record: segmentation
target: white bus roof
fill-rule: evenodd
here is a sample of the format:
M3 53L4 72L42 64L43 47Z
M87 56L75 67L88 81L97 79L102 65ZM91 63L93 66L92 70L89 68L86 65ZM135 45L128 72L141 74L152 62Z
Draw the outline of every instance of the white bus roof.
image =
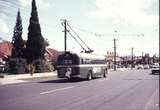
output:
M74 53L78 55L78 56L82 58L84 58L88 59L86 58L91 59L99 59L104 60L105 58L105 56L104 55L100 55L95 53L79 53L75 52L77 53L73 52Z

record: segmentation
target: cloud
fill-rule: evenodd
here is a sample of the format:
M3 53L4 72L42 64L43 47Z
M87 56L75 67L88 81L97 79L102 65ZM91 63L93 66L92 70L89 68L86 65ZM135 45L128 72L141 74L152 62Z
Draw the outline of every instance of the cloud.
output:
M154 25L158 24L158 21L159 17L158 12L156 13L154 12L158 10L154 10L153 6L156 3L154 2L158 0L96 0L96 2L97 10L89 12L89 16L92 16L98 18L104 19L109 18L113 20L113 22L126 22L132 24L150 25ZM158 3L157 5L158 8Z
M2 19L6 19L6 14L2 11L1 13L0 11L0 17L1 15L0 21Z
M19 0L19 1L21 5L21 6L26 7L30 6L31 5L31 1L33 0Z
M0 19L0 32L4 33L8 33L9 32L9 28L6 23L3 19Z
M37 0L36 3L37 4L39 8L48 8L56 5L50 0ZM31 4L32 0L19 0L20 3L22 7L27 7L31 6Z

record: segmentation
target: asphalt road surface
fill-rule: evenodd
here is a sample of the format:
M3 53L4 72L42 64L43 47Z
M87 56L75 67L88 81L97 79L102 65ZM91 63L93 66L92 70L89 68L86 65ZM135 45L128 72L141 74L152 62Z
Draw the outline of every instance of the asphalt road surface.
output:
M48 80L30 82L26 83L6 85L0 85L0 110L159 110L159 75L151 75L149 70L125 70L127 71L122 71L110 72L107 78L97 78L90 81L84 80L78 80L70 81L63 79L58 79Z

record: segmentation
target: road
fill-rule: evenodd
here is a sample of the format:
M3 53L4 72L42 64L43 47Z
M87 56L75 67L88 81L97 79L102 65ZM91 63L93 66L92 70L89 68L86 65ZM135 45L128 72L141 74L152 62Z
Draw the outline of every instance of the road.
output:
M0 86L0 110L159 110L159 75L150 75L150 70L125 70L127 71L122 71L110 72L107 78L97 78L90 81L82 80L68 81L64 79L58 79L42 81L37 81L19 84L3 85Z

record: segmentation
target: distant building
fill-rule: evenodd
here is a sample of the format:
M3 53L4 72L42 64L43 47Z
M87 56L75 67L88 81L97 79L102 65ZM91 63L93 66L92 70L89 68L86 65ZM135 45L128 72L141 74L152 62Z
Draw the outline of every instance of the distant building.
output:
M113 68L114 60L114 52L108 51L107 50L106 59L106 60L108 64L109 68ZM120 65L121 61L121 59L118 55L117 53L116 55L116 64L119 65Z

